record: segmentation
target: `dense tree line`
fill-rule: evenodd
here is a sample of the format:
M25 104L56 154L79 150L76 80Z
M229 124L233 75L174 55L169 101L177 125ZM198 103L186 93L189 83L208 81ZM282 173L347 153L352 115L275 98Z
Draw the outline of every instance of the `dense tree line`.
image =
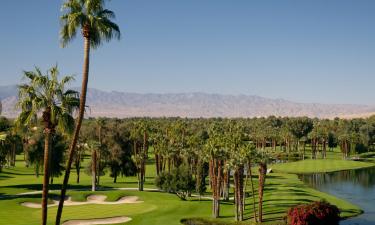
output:
M281 157L295 157L299 159L314 159L327 157L327 152L337 147L342 151L342 158L346 159L355 154L373 151L375 134L375 117L364 119L313 119L305 117L293 118L267 117L269 118L230 119L216 118L209 119L157 118L130 118L126 119L92 118L84 120L74 156L74 166L76 170L78 184L84 157L91 163L83 170L92 176L93 192L100 183L100 177L108 172L115 183L120 176L137 176L139 190L142 191L146 177L146 163L153 159L157 175L156 184L160 189L178 194L183 200L194 192L202 197L208 187L212 192L212 214L215 218L220 216L220 201L233 201L235 208L235 219L239 221L244 220L245 199L250 201L255 220L262 222L263 192L266 182L268 163ZM28 128L20 129L11 121L1 117L0 121L2 154L6 156L1 159L1 166L14 166L15 154L25 152L26 165L34 167L37 176L43 168L45 135L43 118ZM50 158L54 163L49 165L49 178L52 182L53 177L60 176L64 167L70 135L55 130L51 138L51 147ZM253 180L255 168L258 172L258 190L256 193ZM233 195L229 193L232 186L234 191ZM182 174L185 179L177 179ZM251 186L251 191L245 188Z

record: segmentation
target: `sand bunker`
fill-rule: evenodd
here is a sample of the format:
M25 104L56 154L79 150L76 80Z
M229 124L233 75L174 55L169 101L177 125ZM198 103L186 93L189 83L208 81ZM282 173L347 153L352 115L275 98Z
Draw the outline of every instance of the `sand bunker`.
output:
M99 225L108 224L114 224L123 223L127 222L131 220L131 218L123 216L119 216L119 217L106 218L98 219L77 220L70 220L66 222L65 222L61 225L96 225L101 224Z
M64 206L82 205L91 204L105 204L109 205L114 204L128 204L141 203L144 201L138 201L138 197L136 196L128 196L122 197L116 201L111 202L107 201L105 201L107 197L108 196L102 195L90 195L87 197L87 201L83 202L72 201L70 196L66 199L64 203ZM28 202L24 202L20 204L25 207L34 208L41 208L41 204L39 203ZM56 200L54 200L53 203L48 205L48 207L57 206L59 202Z

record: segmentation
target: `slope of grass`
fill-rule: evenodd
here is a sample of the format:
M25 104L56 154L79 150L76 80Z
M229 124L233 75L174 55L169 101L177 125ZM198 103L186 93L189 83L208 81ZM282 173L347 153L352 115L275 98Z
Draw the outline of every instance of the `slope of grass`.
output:
M305 160L294 162L279 164L277 164L270 166L275 172L292 173L300 174L305 173L311 173L330 172L355 169L364 168L375 166L375 164L366 162L353 161L347 160L325 159L319 159L315 160Z
M64 208L63 220L97 218L116 216L130 216L133 220L125 224L132 225L151 224L156 225L178 225L183 218L201 218L212 221L211 216L211 199L204 199L200 201L196 198L191 198L187 201L180 200L176 195L166 193L111 190L107 190L94 193L107 195L110 202L127 195L139 196L143 202L138 204L68 206ZM274 173L267 176L264 206L266 224L279 224L289 207L299 204L324 199L338 206L342 211L344 217L357 215L362 212L357 206L328 194L320 192L305 185L295 174ZM41 209L33 209L24 207L19 204L26 201L40 202L41 194L30 194L26 196L17 196L18 193L41 190L42 177L36 178L32 168L26 168L20 159L15 168L4 169L0 176L0 224L29 225L36 225L40 223ZM296 172L298 164L304 172L318 169L318 164L327 170L332 170L362 167L372 165L356 162L342 161L333 166L332 160L311 162L307 161L294 164L289 163L271 166L277 171L291 171ZM73 171L71 178L71 185L68 194L75 200L84 201L87 195L91 194L90 187L91 177L84 173L81 174L81 184L74 183L76 175ZM101 178L101 187L109 188L124 187L137 187L137 181L135 177L120 177L115 185L112 179L107 174ZM221 219L213 220L227 224L233 224L234 210L232 201L221 203ZM155 173L155 168L151 160L147 167L146 187L155 188L153 184ZM246 202L245 218L249 219L242 224L251 224L252 210L252 199L247 197ZM56 207L51 207L49 211L49 224L53 224L53 220L56 212ZM58 189L62 179L57 177L51 189ZM247 193L250 191L250 185L248 181ZM255 188L258 180L254 176ZM275 169L280 166L283 170Z
M108 200L112 201L117 199L122 196L131 195L139 196L145 203L133 204L111 205L94 205L68 206L64 208L63 220L76 219L97 218L126 215L134 220L125 224L153 224L158 225L167 224L176 225L180 224L180 220L186 218L198 217L206 219L210 219L211 211L211 200L205 199L200 201L196 198L192 198L187 201L183 201L173 194L154 192L122 191L115 190L109 191L99 191L94 194L103 194L108 196ZM359 214L361 212L359 208L345 201L324 193L320 192L308 187L293 174L275 174L268 175L266 187L264 206L265 214L265 218L268 224L274 224L281 220L288 208L294 205L324 199L334 204L338 205L343 212L343 216L351 216ZM40 200L40 194L24 196L11 196L3 195L0 201L0 224L31 225L38 224L41 213L41 209L32 209L19 205L23 202ZM224 222L228 224L233 222L233 206L232 202L223 202L221 206L221 217L218 221ZM74 200L83 200L92 192L88 191L69 191L68 194L72 196ZM250 219L253 215L251 202L251 198L247 198L245 217ZM56 207L51 207L49 213L49 221L51 225L55 214ZM250 223L249 219L246 224Z

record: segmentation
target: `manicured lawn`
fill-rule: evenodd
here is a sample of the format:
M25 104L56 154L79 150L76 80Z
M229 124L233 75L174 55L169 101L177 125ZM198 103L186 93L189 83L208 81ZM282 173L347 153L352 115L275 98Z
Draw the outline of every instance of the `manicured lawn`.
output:
M108 201L113 201L123 196L139 196L143 203L135 204L107 205L92 205L68 206L64 208L63 220L112 217L113 216L127 216L133 219L125 224L132 225L150 224L157 225L179 225L181 219L197 217L207 219L211 219L211 202L208 198L200 201L196 198L191 198L187 201L183 201L173 194L157 192L146 192L115 190L97 191L95 194L103 194L108 196ZM294 205L324 199L338 206L342 211L342 216L353 216L358 214L362 211L355 205L309 187L299 180L296 174L280 173L273 173L267 176L264 204L266 224L279 224L288 208ZM40 193L26 196L17 196L18 193L40 190L42 177L36 178L31 167L26 169L22 161L17 161L16 168L5 169L0 175L0 224L29 225L38 225L40 220L41 210L28 208L19 204L26 201L40 202ZM373 165L365 163L337 160L307 160L303 162L288 163L270 166L276 171L292 172L303 171L316 171L320 167L327 171L355 168ZM75 184L76 173L71 175L71 190L67 192L74 200L84 201L87 195L91 194L89 190L91 179L89 175L81 173L81 184ZM101 178L101 187L109 188L126 187L137 187L137 181L135 177L122 177L118 179L118 183L114 184L108 173ZM234 210L232 201L221 203L221 218L217 220L228 224L233 223ZM154 166L151 161L147 168L147 180L146 187L155 188L153 184L155 173ZM246 198L245 219L252 218L252 198ZM53 224L56 207L51 207L49 211L49 224ZM252 219L243 222L243 224L251 224ZM51 189L58 189L60 185L53 185ZM56 178L55 183L61 183L61 178ZM257 187L257 177L254 176L255 187ZM247 193L251 190L248 182Z
M336 171L345 170L356 169L375 166L375 164L366 162L353 161L347 160L323 159L319 159L315 160L306 160L294 162L279 164L274 165L270 166L275 172L292 173L300 174L305 173L333 172Z

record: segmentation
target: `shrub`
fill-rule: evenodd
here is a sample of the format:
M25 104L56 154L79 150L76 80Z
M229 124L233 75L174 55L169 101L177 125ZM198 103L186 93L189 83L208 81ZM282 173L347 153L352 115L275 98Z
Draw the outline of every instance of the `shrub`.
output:
M334 205L332 205L327 202L323 201L315 202L310 204L306 204L297 206L289 209L287 216L287 221L289 225L336 225L339 223L340 217L339 215L340 213L339 209Z
M177 194L178 197L183 200L186 200L186 198L195 188L195 182L190 172L188 167L184 166L180 166L180 167L173 169L170 173L162 172L155 180L155 185L162 190L168 192Z

